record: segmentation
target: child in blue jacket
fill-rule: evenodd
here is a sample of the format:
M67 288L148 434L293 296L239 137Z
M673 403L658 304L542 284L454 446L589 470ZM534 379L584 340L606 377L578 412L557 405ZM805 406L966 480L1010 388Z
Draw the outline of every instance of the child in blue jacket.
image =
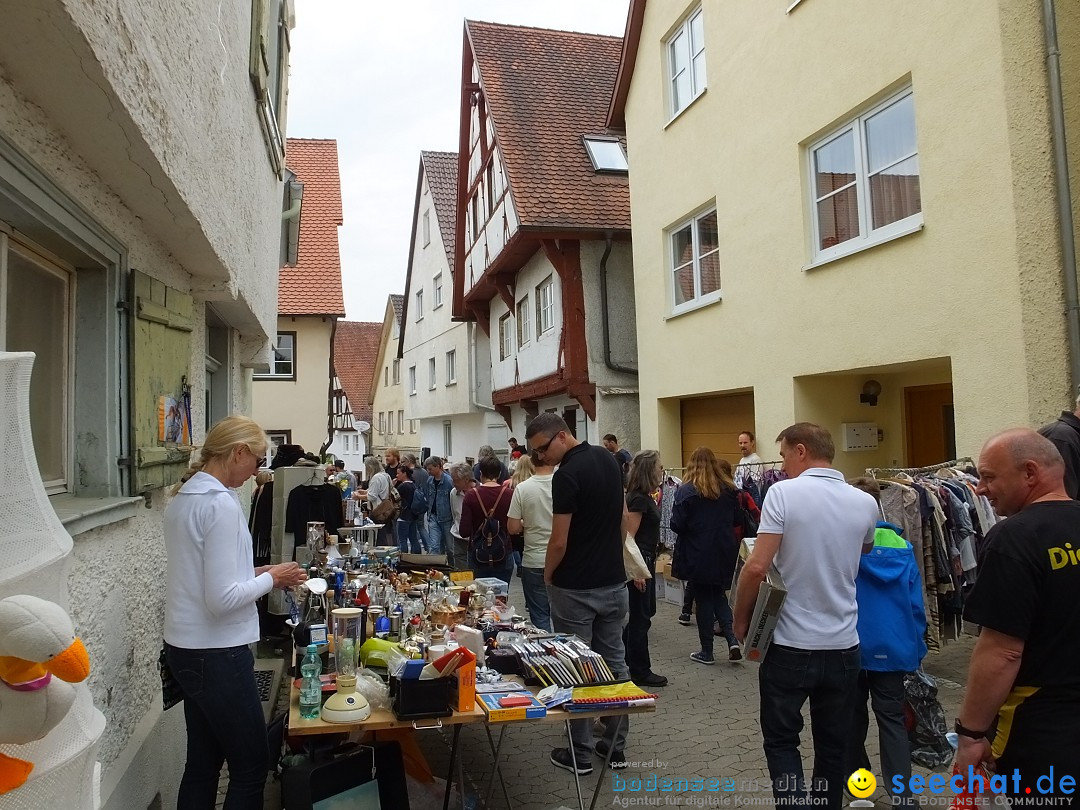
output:
M905 786L911 778L910 745L905 724L904 674L918 669L928 649L925 643L926 623L921 577L911 544L902 538L902 529L883 521L877 524L874 547L862 556L856 581L861 664L858 696L846 759L848 774L862 767L872 771L864 745L868 728L867 696L870 698L879 730L882 776L881 782L892 795L902 797L901 806L911 806L911 793L892 794L893 776L900 775ZM850 484L874 496L880 503L880 486L873 478L862 477L851 480Z

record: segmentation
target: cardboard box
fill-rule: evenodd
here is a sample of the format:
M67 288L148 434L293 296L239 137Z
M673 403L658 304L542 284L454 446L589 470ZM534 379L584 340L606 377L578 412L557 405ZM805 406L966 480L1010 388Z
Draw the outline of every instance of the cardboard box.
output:
M533 719L546 716L546 707L530 693L526 692L516 691L512 692L501 692L482 694L478 696L481 705L488 717L489 722L505 722L517 720ZM500 699L508 696L516 698L528 698L531 705L506 708L499 706Z
M681 607L683 603L684 583L678 579L671 578L669 574L665 574L663 578L663 596L664 600L670 603Z
M783 580L776 568L771 565L765 579L760 585L749 627L748 636L744 641L742 649L744 657L749 660L761 662L771 642L778 617L787 593ZM753 550L754 538L744 538L741 544L731 587L729 593L729 602L734 609L739 579L742 569Z
M472 712L475 707L476 662L474 660L458 668L451 676L455 682L451 692L451 708L459 712Z

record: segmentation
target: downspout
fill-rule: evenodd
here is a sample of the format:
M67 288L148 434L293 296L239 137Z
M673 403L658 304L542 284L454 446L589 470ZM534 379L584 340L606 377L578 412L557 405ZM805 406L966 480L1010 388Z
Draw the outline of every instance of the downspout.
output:
M470 398L473 406L482 411L494 412L493 406L484 404L477 399L478 391L479 362L476 351L476 324L472 321L467 321L466 326L468 331L467 338L470 349Z
M607 263L612 247L612 237L609 231L605 236L606 243L605 250L599 264L601 287L601 306L604 362L606 367L610 370L638 376L638 369L614 363L611 358L610 320L608 298Z
M1050 94L1052 138L1060 234L1061 238L1071 383L1070 405L1080 385L1080 301L1078 295L1076 247L1066 139L1064 106L1054 0L1043 0L1043 12L1047 55L1046 60Z
M334 349L338 316L332 316L331 321L330 349L329 354L329 371L327 413L328 417L327 428L327 437L320 450L320 457L324 456L334 439L334 391L335 367L334 360L335 354Z

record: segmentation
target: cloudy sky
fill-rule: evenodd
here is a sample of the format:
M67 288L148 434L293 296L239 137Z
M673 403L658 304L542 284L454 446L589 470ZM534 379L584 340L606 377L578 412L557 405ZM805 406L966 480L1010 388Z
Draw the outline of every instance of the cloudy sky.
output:
M464 18L622 36L629 0L418 0L384 3L373 0L295 0L296 26L292 34L290 91L287 128L289 137L330 138L338 140L345 222L339 232L347 319L381 322L388 293L403 293L417 170L420 150L456 151L457 145L459 91L463 22Z

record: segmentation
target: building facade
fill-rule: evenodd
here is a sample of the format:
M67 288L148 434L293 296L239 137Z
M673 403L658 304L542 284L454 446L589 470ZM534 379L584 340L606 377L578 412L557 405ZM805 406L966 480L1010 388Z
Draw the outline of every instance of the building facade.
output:
M1051 132L1052 110L1040 3L921 2L857 8L834 0L805 0L769 9L656 0L632 0L609 124L626 126L631 171L643 444L657 446L671 467L702 443L737 459L737 432L756 429L762 458L776 458L772 437L795 420L819 421L837 436L837 465L848 474L870 467L920 466L973 454L989 434L1012 425L1041 423L1072 404L1061 239ZM1065 99L1077 98L1077 9L1058 3ZM1066 105L1067 128L1079 136L1077 105Z
M453 268L455 238L457 153L421 152L400 339L401 363L406 369L416 368L419 376L416 390L408 392L405 405L406 418L419 422L419 444L441 458L459 461L476 456L477 449L485 443L501 449L508 439L507 426L491 405L491 355L485 334L476 339L476 323L452 320Z
M462 70L455 248L454 317L475 320L491 346L492 402L512 433L523 433L528 420L544 410L561 413L577 437L596 443L604 433L616 433L631 449L638 445L637 354L627 172L622 132L605 121L619 62L620 38L466 21Z
M283 196L282 151L291 9L281 2L224 7L214 27L178 8L153 3L125 6L120 17L101 5L46 0L31 4L0 2L3 46L0 50L0 350L36 352L30 403L37 461L50 504L74 539L73 561L67 573L72 618L93 662L88 686L107 723L99 748L101 806L110 810L173 805L185 755L183 712L163 713L158 665L163 623L163 589L146 586L161 580L165 556L161 529L167 489L187 467L189 445L200 443L207 424L230 412L251 413L251 371L267 369L276 316L276 272L281 263ZM26 806L52 806L76 799L66 795ZM22 790L34 790L32 780L7 797L19 804ZM159 434L159 420L186 432Z
M382 326L371 391L372 427L371 453L382 456L387 448L396 447L402 452L420 453L418 421L406 417L406 403L408 396L427 380L427 368L405 367L398 358L404 300L403 295L389 295Z
M343 223L337 142L329 139L287 139L286 164L302 188L296 263L281 266L278 281L278 314L273 363L268 373L254 377L254 418L266 429L275 443L299 444L307 451L319 454L326 452L334 437L334 376L332 352L338 320L344 317L344 307L338 229Z

